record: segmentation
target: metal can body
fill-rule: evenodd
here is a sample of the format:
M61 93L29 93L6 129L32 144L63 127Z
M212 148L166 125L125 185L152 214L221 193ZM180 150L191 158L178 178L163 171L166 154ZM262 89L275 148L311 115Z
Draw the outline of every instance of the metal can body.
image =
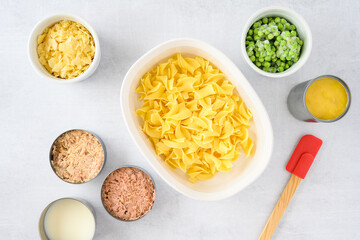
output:
M310 122L334 122L342 118L347 112L350 106L351 100L351 96L350 91L348 87L344 81L339 78L335 76L329 75L323 75L314 79L303 82L299 84L292 88L288 96L287 102L288 108L291 114L296 118L303 121ZM306 95L307 91L311 84L318 80L323 78L330 78L335 80L342 84L345 89L347 93L347 105L344 111L341 115L336 118L328 120L319 119L311 114L306 104Z
M120 167L111 172L104 180L101 188L100 195L101 201L104 208L109 214L109 215L118 220L125 222L133 222L141 219L149 213L153 208L155 203L156 195L156 186L155 182L153 178L149 173L149 172L141 167L133 165L124 165ZM137 219L129 220L122 219L118 217L113 215L107 208L104 203L103 195L102 194L104 186L104 184L111 173L122 168L134 168L138 169L142 171L149 177L153 184L154 188L155 196L154 200L153 205L148 212L143 215Z
M43 211L40 217L39 224L39 232L41 240L50 240L45 225L45 219L49 209L52 206L56 203L63 200L73 200L79 202L83 205L91 212L92 216L94 219L95 226L93 236L94 237L96 229L96 226L97 224L95 211L92 205L88 202L80 198L66 197L65 198L61 198L49 203Z
M72 129L67 131L66 131L59 135L53 142L50 148L49 157L50 166L57 177L63 181L72 184L81 184L86 183L92 180L98 176L103 169L107 158L107 153L105 145L101 138L96 134L91 131L86 130L82 129ZM74 131L77 130L83 131L89 133L95 137L99 142L100 143L104 153L103 162L101 167L99 171L96 176L95 176L91 179L87 181L76 183L69 182L63 179L59 176L56 173L56 171L52 163L53 157L52 150L55 143L59 137L68 132Z

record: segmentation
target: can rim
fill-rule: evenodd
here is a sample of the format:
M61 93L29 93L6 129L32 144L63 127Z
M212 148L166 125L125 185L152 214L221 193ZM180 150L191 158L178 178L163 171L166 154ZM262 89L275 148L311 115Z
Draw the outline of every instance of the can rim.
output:
M90 131L82 129L70 129L72 130L68 130L62 133L57 137L56 138L51 145L49 155L49 162L52 169L56 176L66 183L75 184L73 185L83 184L89 182L97 177L103 169L106 161L107 155L107 154L104 142L102 140L98 135ZM103 162L101 167L97 174L92 178L89 180L82 182L77 182L79 183L73 182L71 182L67 181L59 176L56 172L54 167L52 163L53 157L52 150L55 143L63 134L73 131L76 131L74 130L78 130L86 132L94 136L100 143L102 147L103 151Z
M341 79L340 78L333 75L322 75L320 76L308 81L305 88L303 95L303 104L307 112L312 118L318 122L329 123L337 121L344 117L348 111L350 107L351 103L351 95L350 90L347 84ZM345 109L342 113L342 114L337 117L333 119L326 120L320 119L314 116L309 110L306 104L306 94L311 84L320 79L322 79L323 78L330 78L335 80L339 82L345 89L347 93L347 104Z
M104 208L109 215L118 220L125 222L133 222L141 219L149 213L153 208L155 204L156 196L156 186L155 182L153 178L149 173L149 172L141 167L134 165L124 165L112 171L108 174L104 180L101 188L100 195L101 201ZM120 219L122 218L117 217L110 213L110 212L105 205L104 202L102 194L104 185L105 182L110 175L110 174L119 169L124 168L130 168L128 167L138 169L144 172L151 180L154 187L154 199L153 204L149 210L143 215L140 217L136 219L130 220Z
M92 239L95 235L97 222L95 212L92 206L86 201L81 199L70 197L63 197L65 198L60 198L49 203L45 209L43 221L42 225L44 234L47 239L50 239L46 230L45 226L45 222L46 216L51 206L58 202L62 200L72 200L77 201L83 204L91 213L93 217L95 225L93 234L92 235Z

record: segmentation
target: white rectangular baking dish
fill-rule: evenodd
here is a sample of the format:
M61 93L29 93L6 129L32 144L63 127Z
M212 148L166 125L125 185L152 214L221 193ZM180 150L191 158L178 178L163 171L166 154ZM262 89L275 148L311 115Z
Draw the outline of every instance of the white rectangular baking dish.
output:
M197 40L189 39L175 39L161 44L152 49L133 64L124 78L121 90L120 100L123 118L132 138L140 151L154 169L162 178L166 182L177 191L191 198L199 200L211 201L223 199L233 195L246 187L259 177L265 168L271 156L273 144L273 136L271 124L267 113L262 103L252 87L237 67L223 53L206 43ZM219 173L213 178L209 180L192 183L187 180L187 175L179 170L173 170L159 157L156 154L153 147L141 129L143 123L141 118L137 116L135 112L143 103L139 100L135 90L142 76L152 68L158 64L165 61L173 55L178 52L186 56L200 56L210 61L222 71L235 86L240 96L254 115L250 135L256 144L255 153L245 160L244 154L239 157L234 163L233 169L229 172Z

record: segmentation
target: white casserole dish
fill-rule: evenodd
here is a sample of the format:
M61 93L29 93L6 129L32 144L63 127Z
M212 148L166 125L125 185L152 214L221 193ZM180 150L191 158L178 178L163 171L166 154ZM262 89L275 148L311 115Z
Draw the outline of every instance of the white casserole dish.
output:
M132 138L140 151L154 169L162 178L166 182L177 191L191 198L199 200L211 201L223 199L231 196L243 189L257 179L264 170L268 163L271 156L273 144L273 136L271 124L267 113L262 103L252 87L234 63L218 50L206 43L197 40L189 39L174 39L161 44L152 49L133 64L127 73L123 81L120 96L120 100L123 118ZM209 180L192 183L187 180L188 176L179 169L174 170L167 165L161 158L157 156L153 147L141 128L143 123L141 118L136 115L136 109L142 106L143 102L139 100L135 90L142 76L152 68L158 64L165 61L173 55L179 52L185 56L200 56L210 61L224 73L227 77L235 86L240 96L253 113L254 117L250 133L256 145L255 152L246 161L243 153L233 164L233 168L230 172L219 173L213 178Z

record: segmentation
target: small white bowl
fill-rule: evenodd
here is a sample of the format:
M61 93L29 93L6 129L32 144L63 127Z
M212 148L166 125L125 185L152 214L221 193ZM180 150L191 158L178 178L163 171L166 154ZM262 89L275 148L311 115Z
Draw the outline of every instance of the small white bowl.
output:
M284 7L275 6L273 7L267 7L259 10L251 16L245 26L242 34L242 38L241 47L244 59L249 65L253 69L260 74L264 76L275 78L279 78L291 75L300 69L305 63L308 59L310 55L312 47L312 36L310 28L304 18L292 10ZM259 68L252 62L247 54L245 45L247 33L251 26L257 21L265 17L283 17L294 25L295 25L300 38L304 42L298 62L294 63L290 68L283 72L273 73L267 72Z
M199 200L211 201L223 199L231 196L243 189L257 179L264 170L270 160L273 144L273 136L271 124L267 113L261 101L252 87L244 76L231 60L218 50L205 42L191 39L175 39L161 44L152 49L133 64L127 73L123 81L121 90L120 99L122 114L127 128L135 144L148 162L160 176L166 182L177 191L191 198ZM138 99L138 95L135 91L139 83L142 76L156 65L165 61L176 53L180 53L191 57L200 56L210 61L226 75L228 80L232 82L240 96L247 106L252 112L254 116L248 133L255 143L256 148L254 154L247 158L242 154L233 164L233 168L228 172L223 172L219 173L213 178L209 180L192 183L188 181L188 176L179 169L175 170L171 168L158 156L157 156L153 147L141 128L143 122L141 118L136 115L136 110L142 106L143 102Z
M68 14L58 14L47 17L39 22L33 29L30 36L28 44L28 49L29 59L33 67L38 74L44 78L60 83L72 83L82 81L89 77L94 73L98 66L100 61L101 55L100 45L98 37L95 31L88 22L81 18L77 16ZM64 79L58 78L49 73L41 63L39 62L37 50L37 39L40 34L42 34L45 29L50 26L62 20L70 20L81 24L88 29L92 36L94 40L95 46L95 53L94 58L91 64L88 69L77 77L69 79Z

